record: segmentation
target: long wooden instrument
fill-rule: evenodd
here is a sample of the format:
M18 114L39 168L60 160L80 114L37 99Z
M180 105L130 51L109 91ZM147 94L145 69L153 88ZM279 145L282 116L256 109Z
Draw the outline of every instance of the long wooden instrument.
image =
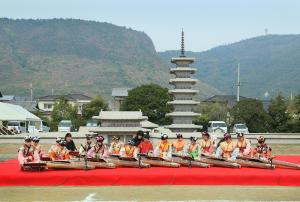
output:
M293 163L277 160L272 158L270 159L266 159L253 157L253 158L246 156L239 156L238 158L245 160L260 162L264 163L268 163L276 166L280 166L294 169L300 169L300 164Z
M199 159L195 159L195 161L199 161L205 163L216 166L232 168L241 168L241 165L235 162L230 161L225 159L216 157L211 155L206 154L202 154L201 158Z
M158 167L162 167L179 168L180 166L180 164L175 162L169 161L163 158L159 157L142 156L142 162L144 162L151 165L151 166Z
M75 162L59 161L51 161L46 163L47 167L53 169L81 169L86 170L95 169L95 166L94 166L90 164L86 164L83 162Z
M46 163L42 162L36 163L32 163L28 162L30 163L25 163L22 165L21 166L21 170L24 171L40 171L47 170L47 166Z
M107 160L108 162L113 163L118 167L126 167L143 168L150 168L150 164L148 164L135 158L125 157L121 157L117 155L110 155L111 158Z
M191 167L208 168L210 167L210 165L206 163L198 162L200 161L195 161L192 157L176 155L177 154L172 154L172 161L179 164L183 166Z
M243 167L261 168L266 169L274 169L275 167L275 165L272 165L268 163L258 162L246 160L236 159L235 162L236 162L242 166Z
M90 164L94 166L96 167L94 168L105 168L112 169L116 168L116 165L113 163L109 162L108 163L106 159L100 158L87 158L87 160L89 163Z

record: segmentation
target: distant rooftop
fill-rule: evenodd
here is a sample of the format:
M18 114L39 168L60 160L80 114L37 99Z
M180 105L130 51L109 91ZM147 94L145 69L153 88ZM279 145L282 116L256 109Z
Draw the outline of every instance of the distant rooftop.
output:
M226 103L229 107L233 107L237 102L236 95L215 95L203 101L206 102L213 102ZM246 97L240 96L240 100L247 99Z
M15 96L13 95L3 95L0 91L0 102L7 101L9 101L14 100Z
M83 100L91 100L92 98L88 96L81 94L68 94L64 95L49 95L38 98L38 100L43 101L53 101L58 100L62 97L63 97L68 100L70 101Z
M130 90L130 88L113 88L112 91L112 97L127 97L128 95L128 90Z

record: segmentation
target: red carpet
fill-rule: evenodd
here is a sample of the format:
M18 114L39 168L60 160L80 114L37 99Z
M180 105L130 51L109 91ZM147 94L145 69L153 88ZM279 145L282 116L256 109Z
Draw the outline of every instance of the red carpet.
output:
M70 171L64 170L37 172L22 172L16 160L10 160L0 163L0 186L22 186L26 185L39 186L48 186L67 185L71 186L82 185L258 185L281 186L300 186L300 170L277 168L275 170L271 170L248 168L236 169L212 167L214 168L188 168L184 167L176 169L177 168L152 168L148 169L128 168L106 169L100 169L87 171L79 170L74 170ZM297 163L300 163L300 156L282 156L275 159Z

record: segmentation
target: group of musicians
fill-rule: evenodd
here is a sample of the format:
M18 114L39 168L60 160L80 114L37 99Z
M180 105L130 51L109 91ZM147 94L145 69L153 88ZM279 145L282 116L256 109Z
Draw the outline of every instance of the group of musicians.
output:
M43 157L49 155L50 160L69 160L72 153L78 151L80 156L85 156L88 158L107 158L111 155L134 158L137 158L139 154L160 157L169 160L171 160L173 154L184 156L190 156L194 158L200 158L202 154L205 155L211 155L215 157L224 158L235 160L238 155L253 157L267 158L271 158L271 149L265 142L265 138L261 136L257 138L257 144L253 147L243 133L237 133L237 141L233 141L231 136L229 133L225 133L223 138L217 143L215 139L211 137L208 132L203 132L200 140L194 137L190 137L190 141L187 143L184 139L182 134L176 134L177 138L172 144L167 135L163 134L160 141L155 148L150 140L149 132L139 131L127 143L123 143L120 139L120 137L114 136L111 143L108 145L104 143L105 138L101 135L94 136L90 135L86 135L86 143L80 145L79 150L75 145L71 133L67 133L64 139L58 138L56 140L56 144L51 147L48 153L46 153L43 147L39 144L40 138L38 137L34 137L26 136L24 145L19 150L18 159L20 164L31 162L39 162Z

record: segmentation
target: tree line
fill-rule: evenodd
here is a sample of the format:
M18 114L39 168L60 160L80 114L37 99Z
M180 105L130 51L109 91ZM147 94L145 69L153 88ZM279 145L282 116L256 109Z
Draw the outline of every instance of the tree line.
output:
M198 125L203 125L203 130L207 130L208 122L212 120L225 121L230 128L236 123L245 123L248 127L250 132L254 133L265 132L300 132L300 94L291 99L285 97L280 94L270 100L269 106L265 108L262 101L257 99L247 98L240 101L233 107L229 108L226 103L217 103L201 102L194 110L201 114L194 118L193 122ZM168 93L168 89L155 84L146 84L129 90L128 95L125 99L120 108L121 111L136 111L141 110L145 116L148 116L148 120L160 125L168 125L172 123L171 117L165 117L166 113L170 113L173 107L167 104L172 98ZM101 110L109 110L107 102L100 96L96 96L91 102L83 106L81 115L77 114L77 109L68 103L63 97L55 105L50 119L44 118L49 124L52 130L57 130L58 123L62 120L71 120L76 129L83 125L94 116L98 115Z

